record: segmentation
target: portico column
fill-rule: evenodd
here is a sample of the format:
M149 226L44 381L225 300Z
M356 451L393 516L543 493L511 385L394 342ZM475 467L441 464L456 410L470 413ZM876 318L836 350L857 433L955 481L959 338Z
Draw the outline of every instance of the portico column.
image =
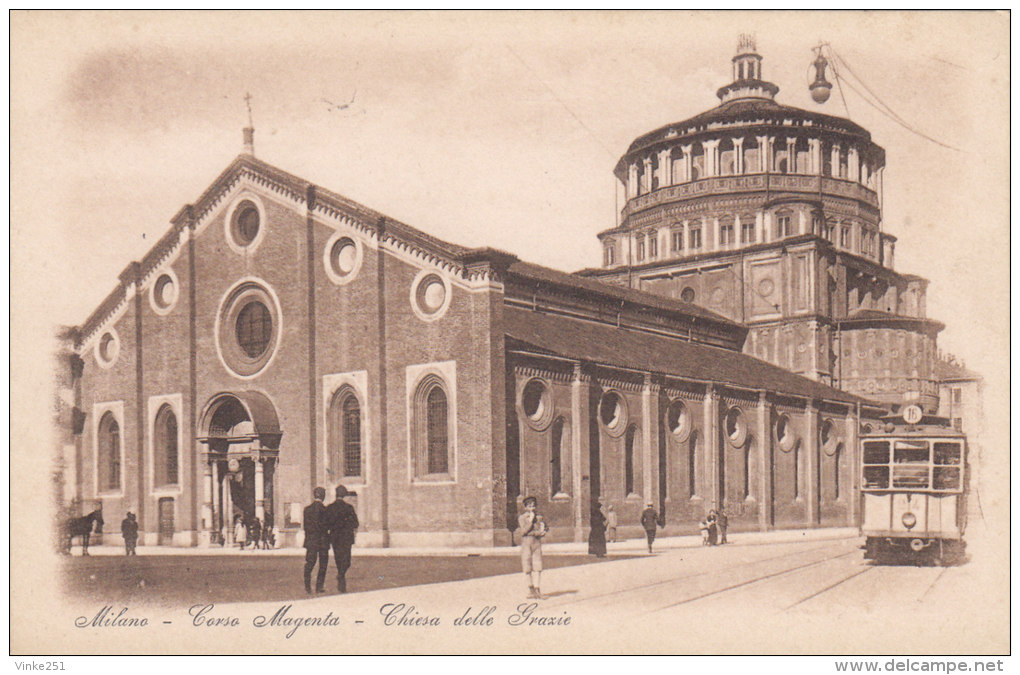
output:
M705 166L705 172L706 176L715 176L719 175L719 146L721 141L718 138L713 140L707 140L702 142Z
M758 447L759 459L758 463L759 469L758 481L759 485L758 496L758 522L760 531L766 531L770 529L773 523L773 499L772 490L773 458L771 425L768 406L767 392L763 390L759 392L758 415L758 422L759 438Z
M850 147L848 151L848 173L847 178L852 181L858 182L860 179L858 150L854 147Z
M816 175L822 175L821 143L820 139L808 139L810 162L809 172Z
M213 517L213 495L214 491L213 476L211 462L207 459L204 468L204 473L203 490L204 494L202 512L202 530L210 533L214 530Z
M262 457L260 456L255 459L255 511L256 517L264 523L265 519L264 475L264 466Z
M644 172L642 178L641 185L642 183L641 192L644 194L651 192L653 183L652 158L649 156L644 158L643 165Z
M692 153L693 145L689 144L688 145L680 146L683 154L683 163L684 171L683 182L690 182L693 177L693 158Z
M218 462L214 457L209 460L212 492L212 514L211 527L214 532L213 540L217 542L221 541L220 536L222 529L222 519L223 515L220 491L220 483Z
M743 137L738 137L731 139L734 146L734 173L739 175L744 173L744 158L742 146L744 139Z
M830 155L830 175L835 178L840 178L840 144L833 144Z
M756 136L759 158L759 162L758 171L764 173L768 172L771 165L771 162L769 156L769 140L767 136Z
M659 152L659 187L665 187L672 184L672 170L671 149L666 149Z
M628 168L628 178L626 186L626 194L628 200L638 195L639 194L638 177L638 168L636 163L631 163Z

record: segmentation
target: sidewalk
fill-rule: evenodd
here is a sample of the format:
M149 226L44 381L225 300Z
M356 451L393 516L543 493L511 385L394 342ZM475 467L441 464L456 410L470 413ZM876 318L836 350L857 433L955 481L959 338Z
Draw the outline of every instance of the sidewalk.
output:
M768 532L733 532L728 535L728 546L749 546L766 544L844 539L858 536L858 528L818 528L805 530L776 530ZM391 556L401 557L424 556L518 556L518 547L469 547L451 548L429 547L373 548L355 546L352 552L354 557L368 557ZM207 548L193 547L137 546L138 556L203 556L216 555L239 556L305 556L304 548L286 548L265 550L239 549L235 546L218 546ZM698 548L702 547L700 534L683 536L656 538L653 549L658 552L675 549ZM647 552L646 540L635 538L608 544L608 555L639 555ZM548 555L570 555L587 554L587 542L543 543L543 554ZM124 545L90 545L89 554L97 556L124 556ZM81 547L76 543L72 550L74 556L81 556Z

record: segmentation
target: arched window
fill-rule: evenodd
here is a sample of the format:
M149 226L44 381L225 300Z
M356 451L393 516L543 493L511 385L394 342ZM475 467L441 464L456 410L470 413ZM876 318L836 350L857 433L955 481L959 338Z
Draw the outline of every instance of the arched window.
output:
M119 425L112 412L107 412L101 419L98 432L98 449L99 489L104 491L117 490L121 489L121 475L120 434Z
M335 480L352 477L361 477L363 468L361 429L361 415L360 404L354 392L348 388L344 388L335 393L330 405L328 434L329 438L329 473Z
M843 444L839 443L836 448L833 455L833 500L839 500L840 496L840 461L843 454Z
M633 425L627 429L625 440L625 495L630 495L635 493L634 449L637 427Z
M745 500L751 495L751 482L753 473L751 468L751 464L753 460L752 448L753 444L750 437L744 446L743 469L743 486L742 495Z
M448 407L446 393L438 386L434 386L429 392L427 398L427 455L428 473L433 474L444 473L448 472L448 436L447 429Z
M155 482L157 486L176 485L179 479L178 454L178 425L176 417L170 405L165 404L160 409L156 416L154 428L154 445L155 455L154 460Z
M552 426L551 437L550 466L550 486L551 496L555 496L560 493L564 492L562 484L562 445L564 429L564 419L561 417L556 419Z

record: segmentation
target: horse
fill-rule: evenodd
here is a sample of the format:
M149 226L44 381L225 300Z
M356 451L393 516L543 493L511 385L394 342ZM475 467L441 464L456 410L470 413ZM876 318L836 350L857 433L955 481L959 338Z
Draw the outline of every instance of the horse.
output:
M67 520L65 525L66 545L66 553L70 554L73 544L73 538L76 536L82 536L82 550L84 556L89 556L88 547L93 528L97 534L101 534L104 522L102 516L102 510L98 509L85 516L76 518L71 518Z

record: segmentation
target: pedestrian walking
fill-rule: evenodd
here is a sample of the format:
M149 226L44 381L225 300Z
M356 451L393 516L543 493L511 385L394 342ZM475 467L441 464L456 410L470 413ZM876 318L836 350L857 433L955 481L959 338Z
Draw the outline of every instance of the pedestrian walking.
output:
M262 521L257 517L251 521L251 526L248 532L248 541L250 541L252 545L252 549L256 550L260 548L262 537Z
M540 589L540 583L542 567L542 554L541 541L547 532L547 528L543 517L537 513L537 498L529 496L524 499L523 504L525 510L519 517L519 528L521 532L521 552L522 570L529 584L529 599L544 599Z
M135 514L131 512L127 512L126 516L121 523L121 530L125 545L125 556L136 556L136 547L138 536L138 525Z
M727 540L728 517L726 515L724 510L720 507L717 513L717 524L719 535L719 543L720 545L728 543Z
M710 525L706 516L699 522L699 528L701 533L703 546L710 546Z
M606 540L606 520L601 509L596 506L591 510L590 523L590 532L588 542L588 553L594 555L599 558L605 557L607 553Z
M304 508L303 515L304 545L306 552L303 580L307 594L312 595L311 578L311 573L318 562L315 592L321 593L325 592L324 586L328 563L329 546L328 535L325 523L325 507L323 503L325 498L325 489L317 486L313 491L313 502Z
M360 524L354 507L343 500L351 494L344 485L338 485L335 490L335 501L326 507L324 518L337 569L337 576L338 592L347 593L346 574L351 565L351 549L355 542L356 532Z
M658 524L658 513L654 510L652 502L647 502L645 510L642 513L640 520L641 524L645 531L648 545L648 552L651 554Z
M244 550L247 539L247 530L243 518L239 515L235 517L234 538L234 542L238 544L240 550Z
M606 534L607 541L616 543L617 539L618 515L615 511L613 506L609 505L607 508L606 518L607 536Z

